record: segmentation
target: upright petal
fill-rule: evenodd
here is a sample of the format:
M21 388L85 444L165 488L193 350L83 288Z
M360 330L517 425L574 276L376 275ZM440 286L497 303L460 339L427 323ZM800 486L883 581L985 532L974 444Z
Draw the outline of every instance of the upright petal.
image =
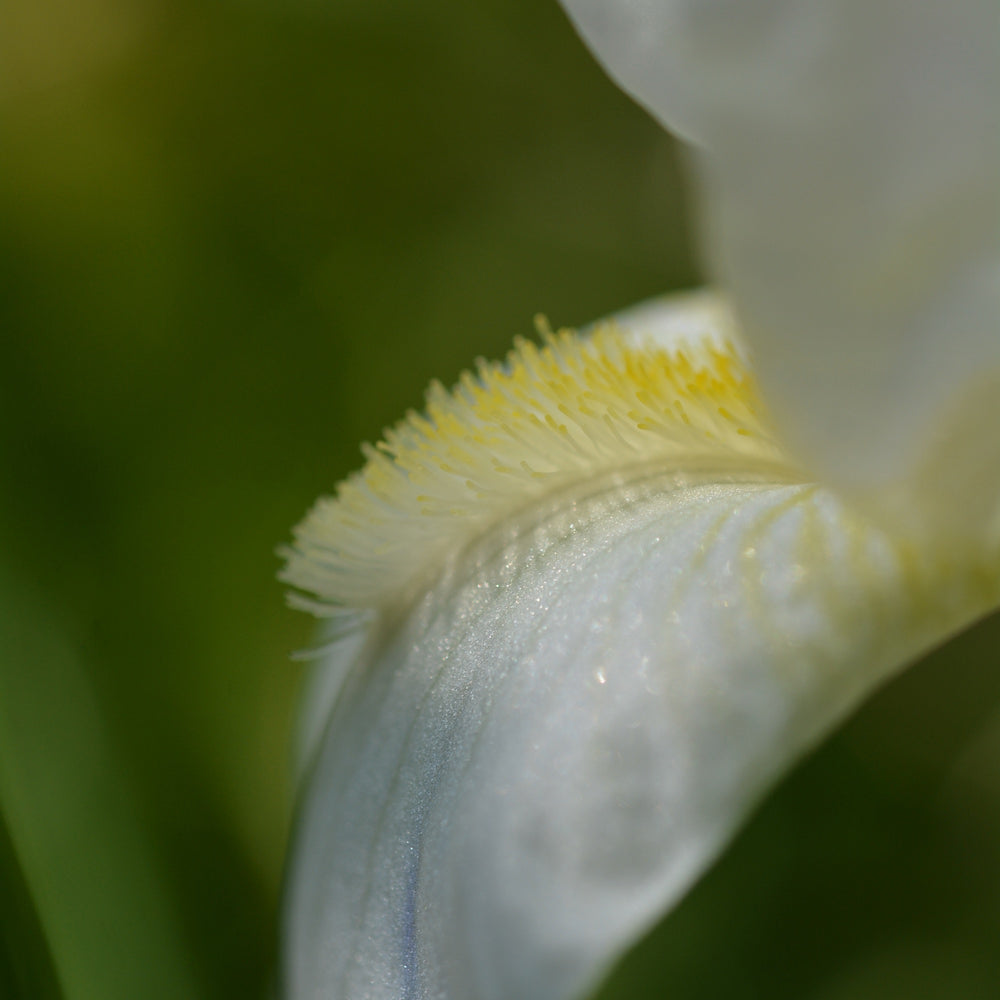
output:
M826 481L911 526L976 540L996 525L1000 487L1000 9L993 0L809 0L564 0L573 20L613 76L668 127L694 143L706 210L706 244L711 264L729 291L751 347L762 386L787 442Z

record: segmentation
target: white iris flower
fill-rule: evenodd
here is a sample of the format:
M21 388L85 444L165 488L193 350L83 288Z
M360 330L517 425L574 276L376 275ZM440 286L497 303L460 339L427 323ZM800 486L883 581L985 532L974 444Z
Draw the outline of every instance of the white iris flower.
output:
M286 934L286 995L294 1000L566 1000L584 995L630 945L683 895L775 779L873 689L916 656L1000 604L1000 7L984 0L565 0L576 26L619 82L691 145L704 199L708 258L728 297L705 293L646 305L587 335L548 335L542 348L520 343L502 365L483 364L451 391L432 386L425 414L404 419L332 499L322 500L298 530L286 577L336 620L309 726L310 766L290 866Z

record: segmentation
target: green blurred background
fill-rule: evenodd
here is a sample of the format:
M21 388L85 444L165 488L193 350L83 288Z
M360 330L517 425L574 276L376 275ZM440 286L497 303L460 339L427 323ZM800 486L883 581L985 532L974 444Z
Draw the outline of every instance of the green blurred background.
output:
M580 323L698 277L673 148L667 138L603 78L551 0L7 0L0 18L0 925L0 996L32 998L265 998L274 990L280 872L291 807L291 742L302 668L287 657L311 637L310 620L284 608L274 551L311 502L359 462L358 445L420 400L429 378L452 379L478 355L500 355L541 310L557 325ZM1000 626L991 621L905 676L793 775L680 910L635 951L606 989L607 998L994 998L1000 995L1000 671Z

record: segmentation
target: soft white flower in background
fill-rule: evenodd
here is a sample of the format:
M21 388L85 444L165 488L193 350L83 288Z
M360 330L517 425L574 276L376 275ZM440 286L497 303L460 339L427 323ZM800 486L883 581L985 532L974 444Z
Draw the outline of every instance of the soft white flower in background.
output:
M287 997L559 1000L584 995L630 945L682 896L774 780L864 696L907 662L1000 603L1000 11L992 0L573 0L569 14L611 74L691 146L704 201L706 254L727 299L707 293L645 305L586 338L560 334L467 378L451 393L433 386L425 413L402 422L333 500L322 501L298 530L286 577L335 620L306 727L308 774L290 866L286 932Z

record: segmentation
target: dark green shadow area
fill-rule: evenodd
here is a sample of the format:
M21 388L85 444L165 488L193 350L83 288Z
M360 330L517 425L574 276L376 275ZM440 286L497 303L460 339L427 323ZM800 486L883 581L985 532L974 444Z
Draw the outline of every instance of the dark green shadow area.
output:
M31 893L15 851L4 818L0 814L0 996L12 1000L61 1000L62 996L41 922L38 916Z

